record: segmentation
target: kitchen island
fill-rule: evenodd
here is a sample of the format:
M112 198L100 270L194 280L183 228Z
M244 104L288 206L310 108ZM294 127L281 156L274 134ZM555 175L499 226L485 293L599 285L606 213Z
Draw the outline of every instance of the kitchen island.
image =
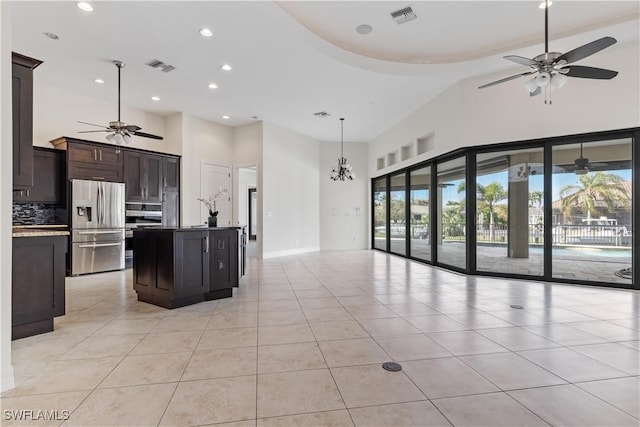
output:
M13 226L12 263L12 340L53 331L54 327L53 317L65 315L65 261L69 232L66 226L55 225L49 226L39 225L35 226Z
M197 226L184 228L166 227L136 228L133 233L133 286L138 295L138 300L171 309L204 301L230 297L242 274L244 241L244 227L216 227Z

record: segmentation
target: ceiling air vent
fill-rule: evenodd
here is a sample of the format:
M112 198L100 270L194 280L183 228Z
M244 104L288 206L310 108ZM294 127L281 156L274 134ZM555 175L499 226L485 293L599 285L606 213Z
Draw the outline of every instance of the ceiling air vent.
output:
M147 65L153 68L158 69L166 73L171 71L175 69L175 67L171 65L163 63L162 61L155 59L153 60L152 60L145 65Z
M402 24L408 22L417 18L417 16L413 10L410 6L401 9L393 12L391 12L391 17L395 20L397 24Z
M325 111L320 111L312 114L317 117L322 118L330 116L330 114Z

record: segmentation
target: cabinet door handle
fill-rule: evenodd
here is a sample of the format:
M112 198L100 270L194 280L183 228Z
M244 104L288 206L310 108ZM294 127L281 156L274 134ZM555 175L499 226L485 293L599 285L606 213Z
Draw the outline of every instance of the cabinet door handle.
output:
M99 160L102 161L102 150L99 150Z
M103 177L97 176L93 176L92 179L97 180L105 180L105 178Z
M30 195L30 190L26 190L26 196L29 197Z
M204 239L204 253L208 253L209 251L209 240L208 236L205 236Z
M94 161L97 161L97 149L94 148L93 150L94 154Z

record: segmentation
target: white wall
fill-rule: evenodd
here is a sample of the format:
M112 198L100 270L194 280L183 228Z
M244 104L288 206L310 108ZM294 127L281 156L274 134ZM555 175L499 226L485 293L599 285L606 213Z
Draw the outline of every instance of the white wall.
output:
M319 250L319 142L315 140L269 123L263 123L263 166L262 183L258 182L259 189L262 193L262 202L263 224L259 225L263 239L263 258Z
M552 92L553 105L544 105L544 96L530 97L523 86L526 78L479 90L479 85L522 71L522 67L461 81L444 92L374 139L370 144L369 158L370 176L378 176L461 147L626 128L640 126L640 44L636 42L609 48L589 58L587 65L618 70L620 75L611 80L605 81L569 78L564 88ZM413 144L415 149L416 139L434 133L435 146L432 151L378 171L376 165L376 159L399 149L402 145Z
M340 142L320 142L319 176L320 192L320 250L346 250L365 249L369 247L368 220L369 216L368 201L368 143L344 143L344 154L356 175L356 179L352 181L332 181L329 177L329 172L337 165L337 161L340 154Z
M11 288L12 236L11 232L12 216L12 172L13 168L12 153L12 136L11 69L11 16L10 2L0 2L0 141L4 142L0 146L0 391L4 391L14 387L13 369L11 363L11 326L12 322L11 313Z
M117 101L97 98L43 84L39 78L39 73L46 72L46 63L34 71L34 145L38 146L51 147L50 140L63 136L67 136L82 139L103 143L110 143L105 139L106 133L78 133L78 131L95 130L99 128L77 123L81 121L107 126L109 121L117 120ZM181 155L181 148L180 141L174 140L167 131L165 117L155 114L122 105L121 117L123 121L140 126L143 132L159 135L165 137L163 141L139 137L134 137L130 147L172 154Z
M232 166L233 158L233 133L232 128L182 113L182 146L181 181L181 225L187 226L200 224L201 203L197 200L201 195L201 166L203 161L224 166ZM234 189L229 189L232 194Z

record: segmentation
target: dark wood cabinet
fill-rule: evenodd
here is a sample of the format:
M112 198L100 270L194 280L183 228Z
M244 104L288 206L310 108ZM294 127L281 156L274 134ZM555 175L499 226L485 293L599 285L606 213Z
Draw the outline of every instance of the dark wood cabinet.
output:
M93 143L68 137L61 137L51 141L54 146L67 152L67 179L74 179L99 180L117 182L124 182L123 169L123 150L117 147L114 147L104 144Z
M13 190L29 190L33 183L33 78L32 71L43 62L12 52L12 115L13 149Z
M214 299L219 291L229 289L238 285L238 230L234 229L223 229L210 232L211 244L210 251L210 275L211 279L210 286L210 292L205 295L205 299Z
M179 168L179 164L180 158L176 157L164 157L162 165L163 175L163 189L173 191L179 191L179 185L180 181L179 176L180 171Z
M126 191L126 200L129 202L162 202L163 169L163 163L164 157L139 151L127 150L124 153L124 168Z
M52 331L53 327L53 317L65 315L65 260L67 245L67 235L52 236L18 237L13 238L12 267L12 339L16 339Z
M33 185L29 190L14 191L13 195L14 202L23 203L38 203L65 204L65 177L66 173L64 165L65 153L60 150L55 150L38 147L33 147Z
M134 289L138 295L138 300L150 303L167 308L175 308L207 300L232 297L232 287L237 286L239 278L238 257L239 252L238 241L238 228L231 227L227 228L195 229L191 228L175 229L135 229L133 237L134 258L133 265L133 275Z
M192 231L185 233L178 233L171 230L134 230L133 249L135 254L133 262L133 275L134 289L138 295L138 300L168 308L175 308L203 301L205 292L209 289L209 231Z

